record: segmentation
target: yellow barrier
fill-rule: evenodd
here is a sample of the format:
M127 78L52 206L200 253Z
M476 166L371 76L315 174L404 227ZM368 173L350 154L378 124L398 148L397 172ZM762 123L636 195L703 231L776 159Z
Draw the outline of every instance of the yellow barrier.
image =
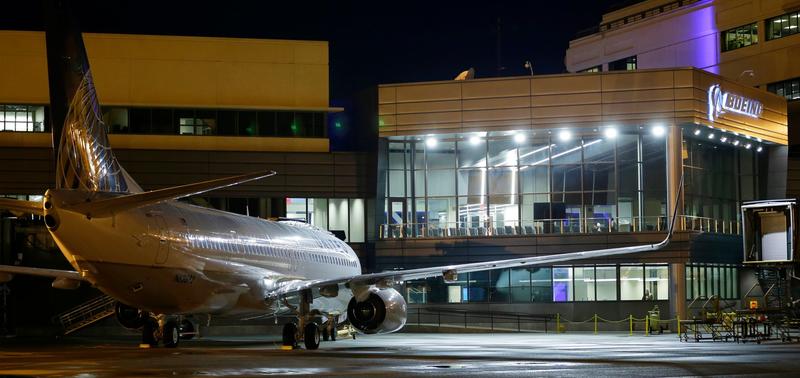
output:
M645 336L650 336L650 326L653 324L667 323L676 322L677 324L675 331L680 337L681 321L679 318L669 319L656 319L652 321L649 315L642 318L636 318L631 314L626 318L619 320L610 320L602 318L598 314L594 314L591 318L581 321L574 321L563 318L558 312L556 315L556 333L563 333L565 330L565 324L569 323L574 324L584 324L589 322L593 322L593 333L598 335L600 322L607 323L616 323L629 322L629 334L631 337L634 333L634 323L644 323L644 332Z

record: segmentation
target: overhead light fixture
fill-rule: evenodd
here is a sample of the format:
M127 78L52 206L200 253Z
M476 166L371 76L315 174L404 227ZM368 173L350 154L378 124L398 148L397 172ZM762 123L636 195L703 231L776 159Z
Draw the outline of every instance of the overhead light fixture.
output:
M617 129L615 128L607 128L606 130L605 128L604 134L607 138L612 139L617 137L618 133Z
M714 133L710 133L708 136L708 139L713 139L715 135Z
M726 136L722 136L720 139L720 141L724 143L725 142L727 141L727 137Z
M481 142L481 138L479 136L475 135L474 135L469 138L469 143L474 146L475 145L477 145Z
M435 138L431 137L428 137L426 140L426 146L430 148L431 148L435 147L438 143L438 142Z
M756 150L757 152L761 152L763 149L762 145L761 147L760 145Z
M657 137L659 137L663 136L666 132L665 128L663 126L659 125L652 127L652 134Z
M572 135L571 134L568 130L561 130L558 135L560 141L566 141L570 140Z
M733 144L734 146L738 146L740 143L740 141L738 140L734 140Z
M526 139L526 137L524 133L516 133L513 138L516 143L523 143Z
M746 150L747 149L750 149L752 145L752 144L749 143L745 145Z
M700 129L696 129L694 132L695 137L696 136L700 134L701 132L701 130Z

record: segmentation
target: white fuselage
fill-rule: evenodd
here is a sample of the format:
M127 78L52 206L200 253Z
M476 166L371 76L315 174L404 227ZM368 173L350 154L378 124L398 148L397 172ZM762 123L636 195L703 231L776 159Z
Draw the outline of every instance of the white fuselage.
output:
M329 232L301 222L275 222L171 201L122 212L110 217L94 218L59 208L60 204L74 202L80 195L70 191L51 191L47 193L54 206L45 212L56 218L58 226L50 230L54 239L71 264L99 289L129 305L149 311L168 314L219 313L246 313L276 311L275 304L265 299L270 291L290 281L324 280L361 274L359 259L351 248ZM346 289L338 291L338 296L316 298L312 306L325 313L340 314L345 312L352 293Z

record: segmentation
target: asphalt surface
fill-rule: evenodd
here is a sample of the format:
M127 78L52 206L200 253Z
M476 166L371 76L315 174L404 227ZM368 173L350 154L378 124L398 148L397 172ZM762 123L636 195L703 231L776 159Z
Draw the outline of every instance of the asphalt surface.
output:
M330 376L559 376L604 377L635 376L657 377L668 376L800 376L800 343L741 344L716 342L680 342L675 335L631 336L624 334L422 334L402 333L387 335L369 336L323 343L319 351L281 350L275 339L257 338L217 338L185 342L177 349L139 349L136 339L101 340L88 338L53 341L1 341L0 346L0 376L136 377L181 376L292 376L303 375Z

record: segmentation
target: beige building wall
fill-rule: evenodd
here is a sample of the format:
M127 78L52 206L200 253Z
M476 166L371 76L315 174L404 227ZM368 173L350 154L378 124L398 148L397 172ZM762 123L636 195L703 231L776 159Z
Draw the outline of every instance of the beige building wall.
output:
M621 128L647 126L660 123L665 126L689 124L707 125L782 145L787 145L787 110L784 98L699 70L684 68L541 76L381 85L379 89L379 133L381 137L479 132L538 131L567 128L574 130L612 126ZM708 89L713 84L720 84L722 89L760 101L764 106L760 119L728 113L712 122L708 118Z
M575 72L602 64L605 71L609 62L636 54L638 68L696 67L718 74L746 85L766 88L766 84L800 77L800 65L796 62L800 54L800 34L767 41L765 37L765 19L777 16L800 9L800 0L703 0L655 14L649 10L660 7L669 8L676 0L651 0L603 15L600 32L571 41L565 60L567 71ZM748 24L758 22L758 44L725 52L721 52L721 31ZM743 74L746 70L753 70L753 75Z
M322 41L299 41L166 36L102 34L84 33L84 39L100 101L104 105L229 108L246 109L329 110L328 42ZM49 102L44 32L0 31L0 103L12 103L45 104Z

